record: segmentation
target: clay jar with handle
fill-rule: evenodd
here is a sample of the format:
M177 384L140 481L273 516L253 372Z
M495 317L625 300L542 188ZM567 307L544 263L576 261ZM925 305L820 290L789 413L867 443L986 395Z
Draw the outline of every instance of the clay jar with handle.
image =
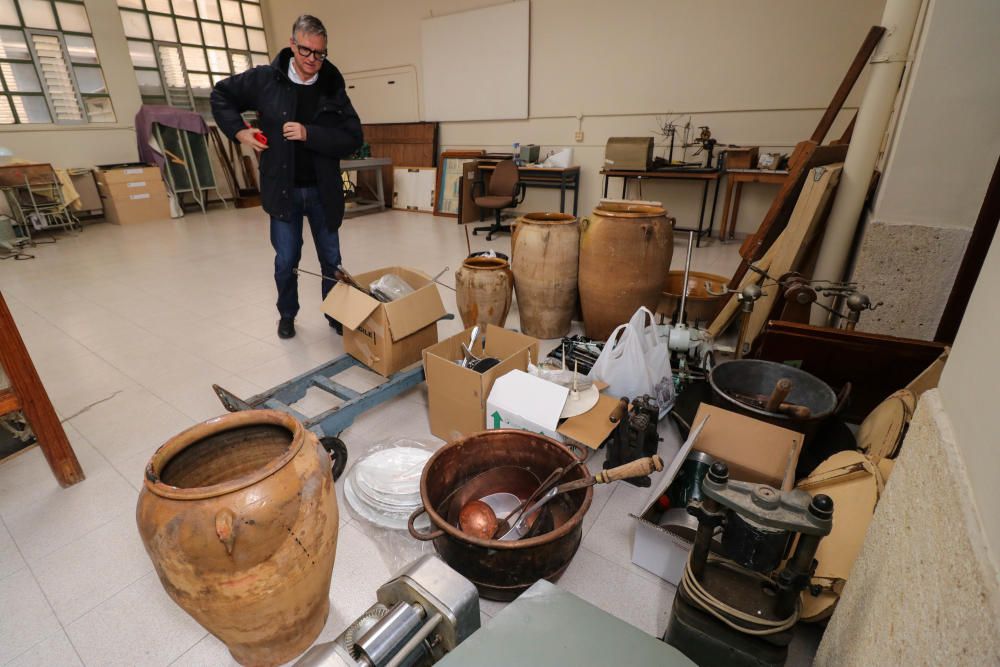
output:
M504 327L512 303L514 279L507 260L499 257L473 256L466 259L456 274L456 294L457 306L465 328L475 325L491 324Z
M674 219L667 216L663 207L641 204L601 203L581 225L579 285L586 335L592 339L606 340L615 327L628 321L640 306L655 310L666 280L672 255Z
M513 275L522 333L541 339L561 338L569 332L577 300L580 235L579 224L574 216L562 213L529 213L517 219L517 232L512 238Z
M143 543L164 588L173 600L227 646L235 659L243 665L278 665L292 660L312 644L323 628L329 611L329 593L339 525L337 504L329 457L315 436L290 415L270 410L236 412L197 425L172 438L157 450L148 464L137 508L137 522Z

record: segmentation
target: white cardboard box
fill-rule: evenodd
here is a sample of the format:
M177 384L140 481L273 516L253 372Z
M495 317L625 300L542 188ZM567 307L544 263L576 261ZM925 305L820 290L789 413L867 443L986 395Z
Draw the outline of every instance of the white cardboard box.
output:
M597 449L614 430L617 422L612 420L619 405L618 400L602 394L595 405L588 412L563 420L559 419L570 392L567 388L520 370L513 370L496 379L488 397L485 415L487 429L513 428L543 434L559 442L577 444Z
M682 578L693 543L671 533L648 518L658 500L670 486L693 447L708 418L707 416L694 428L658 482L652 489L638 514L628 514L636 523L633 541L632 562L676 586Z
M487 401L486 420L486 429L512 428L534 432L562 441L563 437L557 432L560 415L569 393L567 388L540 378L520 370L512 370L495 381Z

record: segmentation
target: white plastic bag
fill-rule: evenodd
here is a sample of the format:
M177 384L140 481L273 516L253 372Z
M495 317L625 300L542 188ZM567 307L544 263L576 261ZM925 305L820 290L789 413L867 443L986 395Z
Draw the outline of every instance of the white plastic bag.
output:
M609 338L588 377L608 383L607 393L617 398L625 397L632 399L644 395L650 395L659 405L661 419L673 407L674 391L669 352L666 340L657 335L653 314L646 307L640 307L628 322L616 328Z

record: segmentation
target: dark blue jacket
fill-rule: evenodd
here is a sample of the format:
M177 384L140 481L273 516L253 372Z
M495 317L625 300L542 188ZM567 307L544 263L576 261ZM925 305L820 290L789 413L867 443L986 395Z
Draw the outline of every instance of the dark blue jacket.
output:
M261 197L264 210L278 219L289 220L292 210L291 197L294 186L295 160L294 144L282 136L283 123L295 120L296 93L287 73L292 53L286 46L269 66L260 66L216 83L211 96L211 106L216 123L224 134L234 141L236 133L246 127L240 113L247 111L258 111L260 128L268 140L268 148L260 154ZM329 225L335 229L342 225L344 202L340 168L340 160L353 154L363 143L361 122L346 93L344 79L338 69L328 61L323 62L316 85L321 87L318 111L313 119L304 123L307 133L306 148L312 152L319 189Z

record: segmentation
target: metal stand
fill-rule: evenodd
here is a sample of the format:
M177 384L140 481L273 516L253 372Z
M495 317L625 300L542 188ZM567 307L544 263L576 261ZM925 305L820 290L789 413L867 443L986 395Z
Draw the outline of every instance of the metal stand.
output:
M291 415L319 437L321 442L334 457L334 479L338 477L346 464L347 456L346 447L335 436L348 428L359 415L395 397L424 381L426 375L421 365L394 374L385 382L363 393L354 390L335 381L334 377L354 367L365 367L361 362L347 355L342 356L245 400L218 385L212 386L225 408L231 412L258 409L274 409ZM341 405L332 408L312 417L300 413L290 406L305 397L307 391L313 386L344 401Z

